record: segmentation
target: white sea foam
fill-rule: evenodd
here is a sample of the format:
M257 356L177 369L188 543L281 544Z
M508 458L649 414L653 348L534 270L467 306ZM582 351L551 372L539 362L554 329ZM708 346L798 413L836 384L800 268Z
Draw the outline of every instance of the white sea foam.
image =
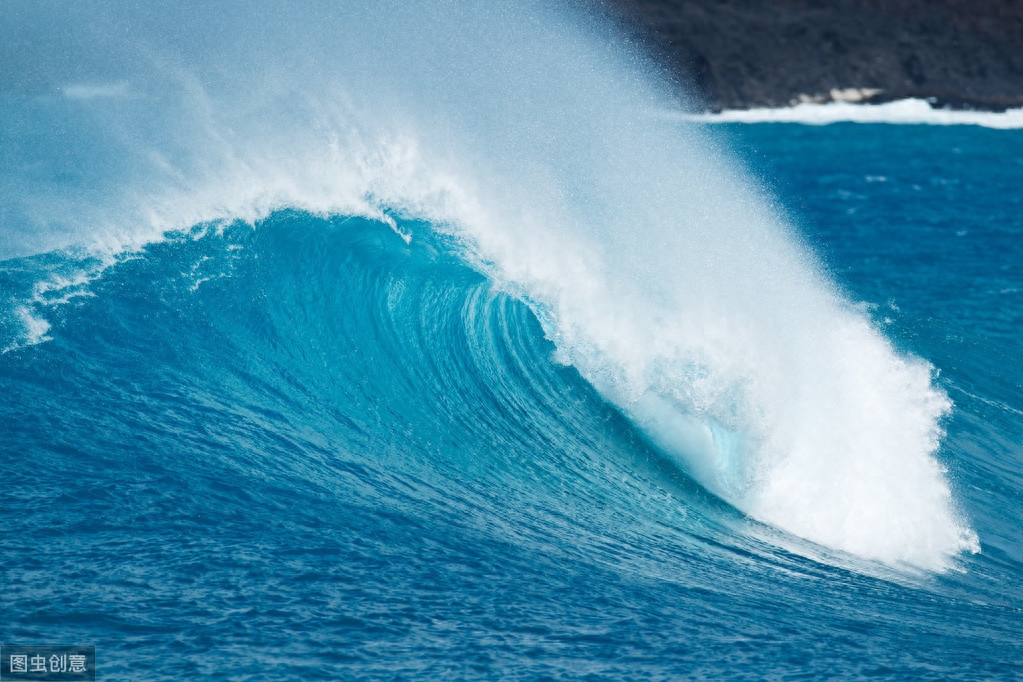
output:
M681 120L711 123L799 123L811 125L823 125L842 122L924 125L973 125L998 129L1023 129L1023 109L1011 109L999 112L934 108L927 101L919 99L904 99L880 104L865 104L837 101L826 103L801 103L791 107L775 108L755 108L743 110L725 110L719 113L692 114L688 113L672 113L663 115Z
M22 328L22 333L8 345L0 350L0 354L5 354L12 351L52 340L48 333L51 328L51 324L43 318L37 315L33 309L25 305L19 305L13 311L15 320Z
M6 243L9 254L69 239L109 252L134 248L205 221L259 218L280 207L389 219L389 212L429 220L463 240L469 260L532 304L563 361L572 364L670 456L711 490L758 519L824 545L881 561L941 570L962 550L977 551L977 537L958 515L936 454L950 401L932 382L928 363L899 354L863 314L840 296L771 202L692 126L648 116L677 106L633 58L540 3L439 2L313 3L283 15L273 3L210 15L204 3L173 4L142 14L127 5L114 14L137 35L168 38L161 50L141 53L98 20L86 45L104 47L124 72L107 77L141 94L129 107L111 108L111 98L83 98L67 124L91 161L91 177L30 183L20 175L4 186L22 188L11 200L25 229ZM63 159L64 148L45 149L45 136L32 152Z

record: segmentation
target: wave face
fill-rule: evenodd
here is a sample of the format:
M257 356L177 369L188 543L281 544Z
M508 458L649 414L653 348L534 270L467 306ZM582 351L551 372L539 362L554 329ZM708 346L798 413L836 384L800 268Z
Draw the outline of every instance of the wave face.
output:
M566 674L694 674L693 660L736 663L733 638L712 634L719 626L752 634L763 613L781 608L794 623L809 613L831 634L870 617L846 601L861 593L875 613L909 603L887 627L916 631L931 605L983 592L986 602L961 617L976 624L1006 618L1013 591L955 576L994 573L949 476L960 465L942 446L953 403L934 366L886 331L889 321L837 285L764 188L704 129L654 113L679 105L601 22L575 12L526 3L314 3L298 11L276 4L77 5L56 17L37 6L17 6L5 28L14 66L4 81L2 300L3 453L13 501L2 518L20 540L4 569L22 632L110 641L112 673L130 675L133 653L114 641L151 626L144 662L150 678L168 674L158 661L171 631L197 676L221 675L202 663L214 640L233 642L214 659L237 666L244 652L263 652L243 669L256 676ZM31 591L53 581L90 591L99 607L62 590L58 619L43 614ZM986 656L947 625L945 655ZM851 669L869 673L871 657L842 649ZM297 639L282 646L266 638L283 625ZM995 649L1012 661L1012 640L996 634ZM680 641L699 641L693 652L662 656ZM68 51L48 56L38 48L60 38ZM60 536L37 556L28 541ZM804 581L851 586L803 591ZM571 642L554 645L567 622ZM706 608L721 617L692 622Z

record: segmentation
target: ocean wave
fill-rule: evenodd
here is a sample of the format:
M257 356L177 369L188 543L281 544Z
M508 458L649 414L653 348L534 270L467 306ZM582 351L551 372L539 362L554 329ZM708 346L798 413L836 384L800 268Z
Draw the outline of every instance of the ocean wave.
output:
M819 303L812 313L832 328L806 336L809 323L796 318L793 327L757 329L755 316L736 319L732 310L670 312L633 294L625 303L591 283L580 300L575 279L545 283L559 288L559 298L541 298L533 281L500 276L451 229L403 219L373 222L353 215L326 223L310 215L287 212L252 225L201 225L106 262L60 256L7 263L26 299L13 299L5 314L23 330L5 351L20 353L67 333L67 311L109 306L113 293L148 281L169 311L191 308L212 296L229 304L271 296L273 315L259 333L276 340L271 350L256 336L240 345L276 364L299 362L288 371L325 396L352 392L334 385L340 375L378 404L452 404L474 411L496 399L489 392L508 385L497 402L521 415L507 423L495 414L446 434L448 416L421 417L417 428L450 445L467 437L487 439L490 428L539 442L554 439L558 451L573 449L568 434L585 432L551 384L550 368L567 364L640 429L643 436L677 470L755 518L837 551L834 555L778 537L775 542L817 559L845 565L842 551L895 566L945 571L959 551L976 551L976 536L959 520L943 470L933 456L941 435L938 424L951 405L942 392L932 388L929 364L900 356L857 313ZM424 316L479 320L490 331L437 335L438 326L422 327ZM508 354L491 337L494 323L502 336L534 328L530 351ZM514 331L491 319L495 302L517 300L528 302L515 315L522 329ZM324 277L353 257L372 278L353 290L350 282ZM136 314L124 315L119 304L102 318L128 335L147 334ZM410 268L413 274L429 267L443 277L431 294L419 293L425 282L399 273ZM328 367L345 368L325 384L318 361L307 366L306 347L318 349ZM440 361L446 347L470 349L473 360ZM378 357L373 367L354 365L350 348ZM482 368L509 373L528 380L518 387ZM341 408L348 423L367 407L350 404ZM157 370L171 376L192 370L167 364ZM338 309L322 309L324 296L344 303ZM380 435L400 426L357 427ZM266 259L281 261L288 269L266 270ZM588 477L583 464L561 474ZM512 296L479 296L480 286ZM737 339L721 333L720 326L743 331ZM229 326L223 332L237 345L237 330ZM210 312L221 327L230 315ZM394 366L379 363L383 357L400 358ZM292 251L302 255L302 263L290 263ZM536 405L529 396L552 395ZM460 456L456 447L442 457Z
M166 6L153 13L128 11L110 22L126 22L146 36L177 26L162 50L147 52L102 21L75 28L131 68L122 79L77 76L76 82L118 82L116 90L71 91L83 96L13 100L11 118L35 116L50 125L13 149L34 159L10 163L7 263L76 243L100 263L119 262L185 235L214 233L238 222L258 223L282 210L366 220L388 225L405 244L417 244L411 221L456 244L458 256L497 288L526 303L550 341L556 361L573 368L680 467L715 495L757 520L832 549L877 561L943 571L964 551L978 551L977 537L959 511L937 455L951 402L933 380L930 363L900 352L837 288L818 259L781 215L781 211L698 126L679 126L648 117L649 107L674 101L628 54L607 49L597 32L581 29L573 17L541 5L466 3L453 12L449 3L346 4L339 18L327 3L290 15L273 43L263 42L264 13L247 9L229 17L230 31L215 33L195 7ZM55 291L92 291L93 273L76 274L19 283L6 316L22 336L4 341L9 354L57 335L46 312ZM203 274L205 261L189 264L190 287L201 292L219 273ZM64 172L69 139L81 174ZM55 83L73 82L58 68Z

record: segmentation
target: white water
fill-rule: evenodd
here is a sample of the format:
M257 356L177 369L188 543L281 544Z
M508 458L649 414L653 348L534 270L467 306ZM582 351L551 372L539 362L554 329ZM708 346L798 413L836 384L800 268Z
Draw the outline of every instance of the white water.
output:
M649 117L649 110L678 108L635 59L594 30L537 4L435 2L312 4L298 12L273 1L208 9L203 3L75 9L65 23L86 51L61 63L38 53L19 56L40 61L35 80L6 87L3 116L14 123L9 139L27 140L4 182L6 257L77 243L108 253L132 249L203 221L258 218L283 207L388 219L387 211L427 219L462 239L470 259L499 283L531 302L558 348L558 361L570 363L706 487L758 519L824 545L890 563L944 570L958 552L977 549L976 537L958 516L936 454L950 402L932 383L927 363L902 356L837 291L767 197L695 127ZM22 8L19 27L66 21Z
M860 104L847 102L803 103L791 107L773 108L756 108L745 110L726 110L716 114L671 113L669 117L689 121L711 123L758 123L779 122L824 125L841 122L898 124L907 125L973 125L998 129L1014 129L1023 128L1023 109L1012 109L1001 112L994 112L933 108L927 101L919 99L905 99L879 104Z

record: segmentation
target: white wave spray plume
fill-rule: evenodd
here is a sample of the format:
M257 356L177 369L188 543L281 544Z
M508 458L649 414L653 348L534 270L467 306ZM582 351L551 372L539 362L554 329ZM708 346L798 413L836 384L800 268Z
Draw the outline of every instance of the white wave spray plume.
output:
M423 219L461 239L471 262L533 305L558 353L707 488L757 519L826 546L885 562L943 570L961 550L977 550L977 537L957 515L948 480L936 456L950 402L933 384L928 363L899 353L839 292L769 199L699 129L650 115L677 106L644 63L614 41L609 26L536 3L449 1L291 4L265 1L253 3L70 3L60 8L14 3L0 35L9 52L2 89L11 161L2 179L5 233L0 255L8 258L76 243L107 251L130 249L204 221L258 218L282 207L389 219L393 213ZM39 33L26 43L25 26Z

